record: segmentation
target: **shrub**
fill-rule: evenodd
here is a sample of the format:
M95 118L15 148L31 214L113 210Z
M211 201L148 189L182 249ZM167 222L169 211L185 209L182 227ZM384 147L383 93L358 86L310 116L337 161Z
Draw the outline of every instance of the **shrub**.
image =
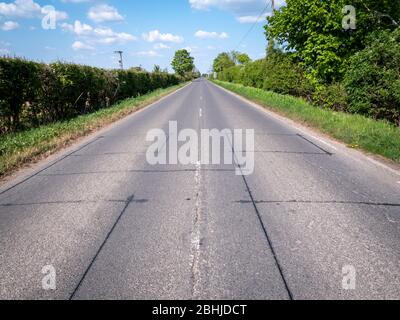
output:
M345 87L340 83L334 83L330 85L320 86L314 94L312 98L315 105L326 108L331 109L335 111L348 111L348 96Z
M278 51L275 51L266 58L265 67L265 78L263 88L266 90L282 94L288 94L296 96L305 97L309 98L313 90L311 83L308 80L303 69L298 63L294 62L290 54L283 53Z
M38 72L40 65L20 59L2 58L0 60L0 115L2 119L0 132L6 131L8 129L18 130L21 125L20 118L23 106L27 104L31 105L35 103L39 84Z
M265 64L265 59L260 59L262 60L257 60L253 62L248 63L244 66L241 78L241 83L246 86L250 86L258 88L263 88L264 83L264 79L266 75Z
M374 35L370 40L370 44L363 50L356 54L350 59L348 68L344 78L344 84L348 93L349 109L350 112L363 114L372 117L380 119L386 119L400 125L400 27L396 31L392 32L385 31Z

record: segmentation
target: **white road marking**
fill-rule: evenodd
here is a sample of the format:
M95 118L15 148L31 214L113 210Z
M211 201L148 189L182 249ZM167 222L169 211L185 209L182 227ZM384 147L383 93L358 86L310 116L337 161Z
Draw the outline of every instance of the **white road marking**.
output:
M201 169L202 169L200 161L198 161L196 165L195 180L196 199L193 226L191 237L191 269L193 280L193 286L192 290L195 297L199 297L200 293L200 271L199 267L201 250L201 239L200 226L202 218L202 214L201 210L202 206L202 197L201 193L202 183Z
M199 116L202 117L202 108L200 108L199 112Z

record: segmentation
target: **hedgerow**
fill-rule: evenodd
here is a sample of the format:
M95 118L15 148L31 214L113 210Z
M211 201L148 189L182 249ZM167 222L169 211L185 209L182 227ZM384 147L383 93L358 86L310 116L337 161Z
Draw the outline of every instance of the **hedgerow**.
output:
M151 73L143 71L129 70L109 70L74 64L57 62L51 64L37 63L18 58L2 57L0 61L0 133L16 131L58 121L67 120L83 114L87 114L109 106L121 100L142 95L159 88L164 88L178 84L181 80L178 76L166 73Z

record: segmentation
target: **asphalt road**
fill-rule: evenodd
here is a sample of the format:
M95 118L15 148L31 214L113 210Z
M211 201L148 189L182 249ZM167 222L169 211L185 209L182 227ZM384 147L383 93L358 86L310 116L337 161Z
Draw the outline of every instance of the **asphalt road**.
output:
M384 299L400 299L400 175L371 161L359 153L315 135L259 109L204 80L199 80L136 114L129 117L40 165L28 175L20 177L0 189L0 298L5 299ZM254 129L256 134L254 151L255 173L245 177L235 175L235 165L148 165L145 153L150 144L145 138L148 131L154 128L168 129L168 121L178 121L178 129ZM42 268L48 265L55 267L57 289L47 291L42 288ZM347 266L355 269L355 290L344 290L342 269Z

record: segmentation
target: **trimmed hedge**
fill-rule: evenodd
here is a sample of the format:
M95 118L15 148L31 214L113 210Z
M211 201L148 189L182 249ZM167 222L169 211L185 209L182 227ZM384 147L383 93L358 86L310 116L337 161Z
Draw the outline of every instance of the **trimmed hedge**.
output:
M121 100L142 95L159 88L164 88L178 84L181 80L178 76L166 73L150 73L142 71L130 70L108 70L86 66L59 62L51 64L37 63L18 58L2 57L0 61L0 133L16 131L62 120L67 120L80 115L90 113L109 106Z

